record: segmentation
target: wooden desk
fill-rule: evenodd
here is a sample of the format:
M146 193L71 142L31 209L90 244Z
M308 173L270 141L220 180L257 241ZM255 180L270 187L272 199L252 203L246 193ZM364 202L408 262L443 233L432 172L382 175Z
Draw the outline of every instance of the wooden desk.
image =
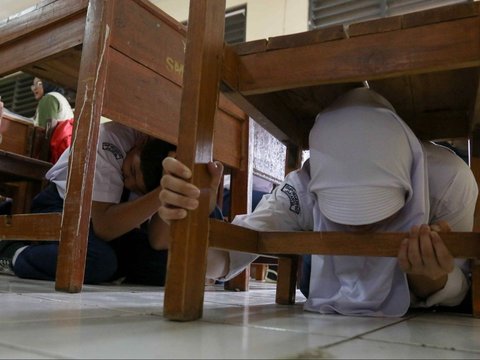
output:
M27 156L31 156L32 150L32 143L34 132L34 125L32 121L23 120L15 117L9 113L5 113L0 123L0 149L11 152Z
M28 119L6 111L0 124L0 150L7 151L41 160L48 161L47 156L48 151L45 151L49 145L45 138L45 129L34 125L32 121Z
M43 0L33 7L32 11L0 23L0 51L2 51L1 76L20 70L72 89L77 89L75 118L79 135L88 137L79 119L85 109L92 92L101 85L102 89L99 114L175 144L177 143L181 93L183 75L186 28L146 0L104 2L100 0ZM245 113L221 94L219 101L214 132L222 135L214 150L214 157L237 169L245 169L247 152L242 143L247 126ZM99 71L91 78L83 79L82 62L89 71ZM93 16L98 16L90 26L87 11ZM233 152L228 149L231 144L242 150ZM91 34L94 25L99 34ZM91 123L92 129L98 125Z
M0 23L0 51L2 58L0 65L0 77L21 70L70 88L77 89L75 108L75 124L69 163L70 168L61 226L58 232L60 242L57 272L56 289L77 293L82 287L85 261L98 133L101 115L176 145L178 138L186 28L145 0L114 1L92 0L43 0L28 12ZM212 155L234 169L236 174L233 187L244 193L235 200L240 213L246 210L246 183L245 178L248 155L248 123L246 115L222 95L214 112L217 120L212 130L219 134L218 141ZM50 214L52 224L58 224L58 214ZM15 239L15 232L10 225L8 235ZM20 225L17 230L19 234L26 235ZM0 232L4 230L0 221ZM229 149L233 143L235 150ZM36 221L32 216L30 222Z
M189 27L185 79L182 107L186 109L180 125L188 133L179 140L178 158L195 171L201 168L195 158L209 152L215 142L210 129L214 117L206 117L215 105L212 100L221 87L225 94L287 146L287 169L299 166L300 150L308 148L308 134L318 113L348 89L361 86L365 80L374 89L391 101L399 114L421 139L470 138L474 145L472 169L479 182L480 140L477 129L480 122L480 14L478 2L446 7L351 25L346 31L340 26L246 43L231 48L223 44L222 18L225 8L225 0L198 0L190 2ZM208 247L280 256L277 289L277 303L289 304L295 300L295 273L293 269L297 254L316 254L382 256L396 256L403 233L379 233L372 237L348 233L316 232L259 232L211 220L209 225L192 228L207 221L208 214L204 205L199 211L190 213L186 219L174 223L174 240L170 249L165 296L164 315L171 319L183 321L193 320L202 316L203 288L203 273L199 273ZM480 317L480 212L476 211L476 231L469 233L449 233L442 236L453 256L475 259L472 271L473 315ZM200 186L206 179L201 172L194 176L194 183ZM198 103L200 99L209 99L197 107L188 105ZM200 86L190 86L194 79L200 79ZM196 62L197 58L208 59L201 63Z
M360 86L366 79L370 87L386 97L392 104L398 113L421 139L435 139L468 137L472 129L479 121L478 93L480 57L479 3L471 3L437 8L425 11L353 24L345 31L343 25L338 25L311 31L240 44L227 50L223 67L223 79L232 88L232 97L259 120L281 141L308 148L308 133L316 115L346 90Z
M0 150L0 182L29 181L44 181L46 172L51 168L52 163L14 153Z

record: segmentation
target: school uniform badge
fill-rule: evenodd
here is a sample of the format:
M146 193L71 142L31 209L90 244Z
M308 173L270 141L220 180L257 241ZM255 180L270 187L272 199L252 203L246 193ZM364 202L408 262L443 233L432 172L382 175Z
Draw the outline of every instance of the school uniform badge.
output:
M121 151L118 147L111 143L105 142L103 142L102 145L102 150L108 151L112 153L114 156L116 160L118 160L123 159L123 155Z
M299 213L300 215L300 210L299 199L295 188L289 184L285 184L282 188L281 191L286 194L289 199L290 205L289 210L293 212L298 215Z

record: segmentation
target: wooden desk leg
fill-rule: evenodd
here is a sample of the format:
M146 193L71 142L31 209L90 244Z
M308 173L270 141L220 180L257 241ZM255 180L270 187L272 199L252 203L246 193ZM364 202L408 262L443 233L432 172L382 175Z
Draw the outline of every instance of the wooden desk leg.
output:
M109 31L108 24L111 13L107 7L115 2L96 1L92 0L88 9L82 54L76 99L75 120L75 127L69 159L69 174L63 214L56 274L56 289L72 293L80 292L83 284L86 261L86 255L91 209L93 182L93 176L95 168L96 152L106 75L107 52L109 44Z
M249 290L250 268L251 267L247 267L247 268L235 277L225 283L224 286L225 290L236 291L247 291Z
M33 198L41 191L42 187L42 186L41 182L35 181L37 182L28 182L25 186L25 199L23 203L24 207L24 211L25 213L29 213L30 212Z
M250 269L254 269L254 272L253 277L258 281L265 281L266 277L267 277L268 265L264 264L252 264Z
M278 258L278 265L277 280L276 301L278 304L289 305L295 303L297 278L298 274L299 261L300 259L298 255L290 258ZM285 171L286 174L297 169L301 166L302 152L300 148L292 144L287 144Z
M297 274L297 270L299 262L299 256L293 256L291 257L282 257L278 259L277 287L276 292L276 303L283 305L290 305L295 303L296 293Z
M248 193L248 171L236 169L233 169L231 175L231 181L230 185L231 189L230 194L230 208L231 220L237 215L247 213L248 196L252 195ZM250 271L250 267L248 267L235 277L224 284L224 289L232 291L249 291ZM243 140L245 141L247 150L248 148L248 121L246 121Z
M172 222L172 242L170 248L164 300L164 316L170 320L187 321L198 319L202 316L208 242L209 188L209 178L205 164L212 160L213 146L213 128L220 84L223 57L225 0L198 0L190 2L189 23L187 36L180 118L177 158L193 170L192 180L201 190L199 209L188 213L187 219Z
M27 188L28 185L27 182L21 182L16 184L15 194L13 198L12 211L13 214L19 214L28 213L30 209L25 206L27 206L26 201L27 196L29 196Z
M476 156L472 156L471 159L471 169L474 175L478 185L480 186L480 157ZM474 224L473 231L478 232L480 231L480 196L479 196L476 204L474 218Z
M12 184L11 188L12 192L9 196L13 199L12 208L12 214L19 214L28 213L30 209L29 208L25 208L25 199L27 194L26 187L26 182L22 182L18 183Z

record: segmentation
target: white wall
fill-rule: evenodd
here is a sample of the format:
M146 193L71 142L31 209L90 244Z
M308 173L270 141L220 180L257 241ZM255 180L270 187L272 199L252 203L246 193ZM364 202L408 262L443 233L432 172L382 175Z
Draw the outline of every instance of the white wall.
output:
M0 0L0 21L5 19L12 15L20 12L34 5L40 1L38 0Z
M227 9L247 4L247 27L246 31L247 41L300 32L307 30L308 16L308 0L227 0L226 5ZM189 0L153 0L152 2L171 16L180 21L185 21L188 17L188 12Z
M246 4L247 6L247 32L246 36L248 41L275 36L305 31L307 30L308 10L308 0L226 0L227 9ZM150 0L156 5L173 17L179 21L183 21L187 19L188 13L189 0ZM37 4L40 0L0 0L0 20L4 19Z
M308 0L251 0L247 2L247 41L300 32L307 30L308 16Z

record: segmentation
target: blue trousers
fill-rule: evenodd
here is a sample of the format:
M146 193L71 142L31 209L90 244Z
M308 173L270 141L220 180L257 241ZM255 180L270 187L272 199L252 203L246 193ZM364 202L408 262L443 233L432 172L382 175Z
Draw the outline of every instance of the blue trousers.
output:
M303 255L302 258L301 272L299 282L299 288L303 295L307 298L308 298L309 294L310 278L311 268L311 255L309 254L307 255Z
M86 258L85 283L92 284L110 281L125 276L125 282L140 284L163 286L165 281L165 277L168 254L166 250L156 251L149 246L147 231L140 229L136 229L116 239L106 242L96 236L91 225L88 236L88 242ZM13 270L18 277L46 280L54 280L55 278L58 249L58 242L43 242L30 245L17 257ZM35 197L32 203L32 213L62 212L63 207L63 199L59 196L55 184L49 184L44 190Z

